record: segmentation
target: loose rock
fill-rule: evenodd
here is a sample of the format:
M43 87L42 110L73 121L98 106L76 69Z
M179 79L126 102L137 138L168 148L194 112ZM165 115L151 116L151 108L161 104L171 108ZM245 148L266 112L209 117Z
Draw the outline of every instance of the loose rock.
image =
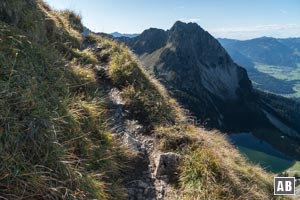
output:
M180 160L180 156L179 155L175 153L170 152L168 153L163 153L156 156L155 162L156 168L154 174L156 177L160 177L164 179L165 180L169 181L169 179L174 180L176 175L177 168Z

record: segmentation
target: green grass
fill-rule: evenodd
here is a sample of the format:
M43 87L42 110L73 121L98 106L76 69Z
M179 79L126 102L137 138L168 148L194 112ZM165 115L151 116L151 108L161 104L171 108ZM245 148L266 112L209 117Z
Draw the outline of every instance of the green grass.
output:
M296 69L291 67L283 66L268 65L256 63L255 68L264 73L266 73L278 79L290 81L293 80L300 80L300 68L296 68Z
M277 79L285 81L293 81L291 86L295 92L292 94L285 95L283 96L290 97L296 97L296 98L300 97L300 66L298 63L298 68L294 68L285 66L281 66L269 65L259 63L255 63L255 68L261 72L265 73ZM276 86L279 87L280 87L280 85Z
M287 172L291 174L300 173L300 161L296 161L293 166L290 167L287 171Z

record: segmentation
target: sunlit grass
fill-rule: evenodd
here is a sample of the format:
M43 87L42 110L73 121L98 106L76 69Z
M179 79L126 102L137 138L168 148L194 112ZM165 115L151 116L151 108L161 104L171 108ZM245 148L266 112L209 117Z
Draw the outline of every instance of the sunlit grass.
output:
M286 170L289 174L294 175L296 173L298 173L299 175L300 171L300 161L296 161L293 165L294 166L292 166L288 169Z
M0 178L1 198L14 199L103 199L122 198L124 191L119 185L120 173L123 161L126 157L120 145L107 134L109 130L106 124L107 118L106 113L107 107L103 100L98 95L98 85L93 69L82 65L91 61L95 64L96 60L90 51L78 51L76 44L80 44L80 33L68 26L64 27L69 21L58 13L47 9L44 5L40 5L44 8L33 10L28 9L26 13L34 12L39 13L35 17L51 14L51 18L59 24L51 34L37 35L47 28L46 24L40 23L39 32L32 31L27 33L19 29L27 29L25 25L15 26L0 22L0 85L2 89L0 96ZM15 1L9 3L19 3L20 6L8 7L5 9L14 9L17 13L25 1ZM27 23L26 17L31 15L22 15L22 23ZM72 56L71 51L77 52L76 59ZM48 42L42 42L42 38L47 38ZM67 50L59 47L66 46Z

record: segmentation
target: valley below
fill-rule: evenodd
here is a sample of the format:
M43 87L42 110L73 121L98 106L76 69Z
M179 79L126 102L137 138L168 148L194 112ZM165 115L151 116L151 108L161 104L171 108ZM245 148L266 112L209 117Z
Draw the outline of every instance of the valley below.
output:
M256 73L250 72L249 75L250 79L252 79L253 83L254 86L260 89L262 89L273 93L277 93L276 89L281 88L280 82L282 82L289 88L286 90L278 91L278 95L279 94L286 97L293 98L300 98L300 63L299 65L298 63L296 68L285 66L268 65L259 63L255 63L255 64L254 68L257 70ZM269 87L271 88L265 88L265 87L262 83L262 81L264 81L259 78L259 73L262 73L271 78L268 79L272 84L273 85ZM278 80L278 84L277 84L271 80L272 78Z
M260 139L250 132L246 132L244 133L232 133L227 136L229 140L240 152L242 154L250 161L255 164L258 164L266 170L277 174L281 173L286 172L290 175L294 175L300 171L300 160L292 158L288 156L281 152L264 140ZM282 137L278 140L282 140L284 143L284 137ZM270 131L269 134L273 134Z
M296 100L300 98L300 60L299 51L300 47L299 38L292 38L280 39L268 37L262 37L249 40L218 39L219 41L228 52L234 61L247 69L249 77L251 80L254 87L261 90L286 97L296 99Z

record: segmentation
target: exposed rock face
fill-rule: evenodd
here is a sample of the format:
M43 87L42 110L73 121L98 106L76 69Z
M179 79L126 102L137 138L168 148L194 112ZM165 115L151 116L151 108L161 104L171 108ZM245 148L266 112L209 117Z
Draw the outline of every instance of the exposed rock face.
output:
M137 54L147 69L160 79L160 80L179 101L209 127L214 127L224 129L246 129L257 126L265 120L263 113L255 106L255 96L252 90L252 86L245 69L235 64L227 53L217 40L195 23L184 23L177 21L170 30L166 31L152 28L145 31L137 37L133 38L122 38L118 41L125 42Z
M156 169L155 170L154 175L157 177L167 176L168 180L172 180L175 178L177 178L176 174L178 165L180 160L180 156L179 155L175 153L169 152L170 153L166 153L158 154L155 160Z
M162 56L163 60L167 59L167 63L164 64L165 68L177 70L180 74L184 73L185 77L191 82L188 85L182 84L183 89L188 89L197 90L197 86L201 85L210 92L222 99L237 99L238 97L236 91L241 87L239 81L245 78L248 79L247 75L239 72L241 71L240 67L233 63L231 59L226 52L214 38L196 24L185 24L178 21L171 29L169 32L169 42L175 51L167 52L170 55ZM251 90L250 82L243 89ZM171 64L170 62L172 58L176 58ZM179 75L178 79L180 79Z
M168 38L168 36L164 30L153 28L149 28L151 29L145 30L141 35L140 34L136 40L132 38L128 38L124 37L119 39L124 40L134 49L134 50L136 53L140 55L146 53L151 53L165 46Z
M84 37L88 36L89 33L91 33L91 30L84 26L83 29L82 36Z

